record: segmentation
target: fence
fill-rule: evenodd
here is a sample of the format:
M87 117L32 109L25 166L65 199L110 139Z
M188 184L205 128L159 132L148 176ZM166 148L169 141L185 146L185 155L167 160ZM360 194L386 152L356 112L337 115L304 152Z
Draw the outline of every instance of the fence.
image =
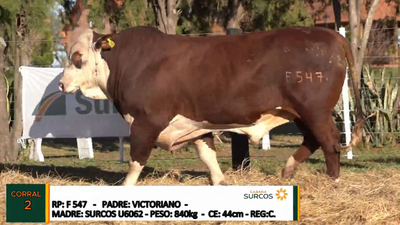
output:
M361 88L360 86L362 108L366 119L366 127L364 134L365 144L371 144L375 146L382 146L391 142L395 143L400 140L400 128L399 107L400 95L398 94L400 85L399 54L399 41L394 28L379 28L378 25L374 25L368 42L361 77ZM336 122L339 128L343 131L343 117L336 115ZM336 112L344 109L343 105L339 104L342 101L339 101L335 108ZM353 124L355 120L355 112L352 110L350 112ZM350 100L351 110L354 109L354 100L351 96ZM353 93L351 85L348 90Z
M390 46L395 40L393 38L382 40L382 35L376 38L372 37L368 44L369 48L365 57L365 62L361 79L361 87L362 105L364 113L366 117L366 128L364 133L365 143L380 146L390 143L394 143L400 139L400 119L398 115L399 109L399 99L397 99L400 79L399 72L399 59L398 54L384 52L386 48L381 46ZM351 137L348 131L351 123L354 124L355 119L353 94L351 86L346 88L347 81L343 88L349 90L344 92L335 108L334 118L343 136L342 143L347 145ZM270 144L268 135L262 142L264 149L268 149ZM298 129L292 129L287 132L291 134L299 134ZM378 33L384 29L376 29L371 33ZM348 154L348 158L352 157L351 150ZM374 50L378 44L380 51ZM11 94L14 87L10 87ZM9 113L13 113L12 106ZM349 111L349 114L343 113L347 111ZM345 94L350 92L350 96ZM13 105L12 98L10 104ZM12 66L7 67L12 69ZM271 134L275 133L272 130ZM122 138L119 142L122 143Z

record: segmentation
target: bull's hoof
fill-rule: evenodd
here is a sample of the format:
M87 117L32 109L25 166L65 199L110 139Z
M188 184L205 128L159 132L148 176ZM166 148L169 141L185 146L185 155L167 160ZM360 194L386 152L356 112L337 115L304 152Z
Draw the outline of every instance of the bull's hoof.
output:
M225 181L227 180L220 180L222 181L217 182L219 181L213 182L212 181L212 185L215 186L225 186L230 185Z
M135 183L129 182L129 180L125 179L121 184L121 186L135 186Z
M282 169L281 172L281 178L284 179L292 178L294 175L294 169L290 167L286 167Z
M220 181L218 185L223 186L228 186L228 183L224 180L222 181Z
M332 178L333 184L332 184L334 188L338 188L339 186L339 178Z
M329 178L335 183L339 183L339 173L329 172L331 171L327 170L326 175L328 175Z
M339 180L340 182L339 176L335 176L333 175L327 174L331 180L335 183L339 183Z
M171 178L178 180L180 180L180 179L182 176L180 171L176 170L172 170L169 175L170 175Z

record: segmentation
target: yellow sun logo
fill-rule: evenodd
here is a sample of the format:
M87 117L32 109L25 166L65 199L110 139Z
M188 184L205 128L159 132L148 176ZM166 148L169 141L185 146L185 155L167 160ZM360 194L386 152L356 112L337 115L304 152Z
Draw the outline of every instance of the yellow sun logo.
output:
M278 189L276 194L277 198L277 199L283 201L281 200L286 199L286 197L288 194L286 191L286 189L282 189L282 187L279 191Z

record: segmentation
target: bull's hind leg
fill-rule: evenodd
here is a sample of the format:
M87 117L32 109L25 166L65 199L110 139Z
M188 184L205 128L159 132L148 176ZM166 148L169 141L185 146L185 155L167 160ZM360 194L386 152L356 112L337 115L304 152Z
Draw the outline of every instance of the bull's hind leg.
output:
M340 133L338 129L334 123L331 117L328 118L326 129L326 135L322 134L318 134L317 138L321 139L321 144L324 155L326 160L327 172L328 175L337 182L339 181L340 165L340 149L341 151L340 142Z
M196 150L200 158L207 166L210 171L212 183L216 186L219 185L226 185L226 183L224 175L221 170L217 160L217 157L213 139L212 133L207 133L200 138L196 140L195 141L196 146Z
M150 122L146 120L135 119L131 125L130 142L131 147L130 152L131 159L129 163L129 171L123 183L124 186L134 185L136 184L140 174L144 167L150 155L151 151L158 136L163 127L158 124Z
M294 175L295 171L299 165L312 155L320 146L320 145L313 134L303 122L298 119L295 119L294 121L299 129L300 129L304 137L303 141L300 147L288 160L285 167L281 172L282 178L287 178L293 175Z
M319 113L314 113L310 112L304 117L302 117L304 122L313 134L316 139L321 146L325 157L327 169L327 173L330 177L336 181L338 181L340 168L340 134L332 119L331 112L332 111L318 112L317 110L312 112L317 112Z

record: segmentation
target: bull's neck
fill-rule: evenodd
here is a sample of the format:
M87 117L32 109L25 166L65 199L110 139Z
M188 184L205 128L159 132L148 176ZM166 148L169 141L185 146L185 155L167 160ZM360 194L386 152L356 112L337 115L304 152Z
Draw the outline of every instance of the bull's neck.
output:
M109 51L102 51L101 54L102 61L104 65L104 73L103 77L105 78L100 81L99 85L101 89L105 94L109 100L111 100L115 105L118 101L118 95L116 92L118 88L115 86L119 86L115 83L114 71L113 73L111 73L109 64L113 66L112 61L116 56L112 54L115 52ZM111 71L112 69L116 70L112 66Z
M97 69L98 73L97 78L97 84L100 88L102 92L106 95L109 100L113 100L107 90L107 83L110 75L110 71L107 63L104 59L100 59L104 62L100 64L99 65Z

